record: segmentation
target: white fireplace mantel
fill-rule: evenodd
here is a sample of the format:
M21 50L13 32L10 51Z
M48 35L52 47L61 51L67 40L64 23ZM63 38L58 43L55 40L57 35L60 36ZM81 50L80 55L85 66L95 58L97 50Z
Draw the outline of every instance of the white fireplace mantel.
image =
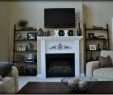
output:
M80 52L79 50L80 46L79 48L80 39L82 39L82 36L66 36L68 37L64 36L54 37L55 36L51 36L47 37L37 37L37 41L40 41L40 50L41 50L40 54L41 58L40 56L41 59L40 60L41 64L40 62L41 66L41 73L37 75L37 77L42 78L46 78L46 60L45 62L46 56L44 55L48 54L53 53L57 54L55 53L74 53L75 55L75 76L79 76L80 74ZM60 48L56 49L58 48L53 49L52 47L57 46L59 45L60 43L62 46L66 46L69 48L63 49L64 48L58 49Z
M43 36L45 37L37 37L37 40L69 40L67 39L74 40L78 40L82 39L82 36L57 36L59 37L51 36L47 36L49 37Z

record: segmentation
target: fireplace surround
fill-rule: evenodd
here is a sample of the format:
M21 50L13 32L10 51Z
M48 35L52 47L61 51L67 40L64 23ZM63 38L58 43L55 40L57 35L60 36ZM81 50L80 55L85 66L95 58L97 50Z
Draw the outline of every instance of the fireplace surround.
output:
M38 49L38 51L40 50L40 72L41 70L40 74L37 75L38 78L46 78L53 77L57 78L62 77L72 77L79 76L80 74L80 54L79 47L80 49L79 43L80 45L80 39L82 39L82 36L66 36L58 37L50 36L48 37L37 37L37 42L38 46L40 43L40 49ZM68 58L66 58L68 54L72 54L71 56L73 55L72 59L70 58L69 60L73 60L68 63L68 61L63 60ZM59 61L59 56L62 56L59 63L58 59ZM61 70L62 72L63 73L58 74ZM58 57L54 57L51 55L54 55ZM67 71L68 69L68 73L64 73ZM55 60L51 62L50 60ZM52 73L56 73L56 75L55 75ZM49 57L53 57L54 58L49 58ZM49 70L47 70L48 68L49 66ZM72 64L70 65L69 63L70 63ZM61 65L62 63L63 65L63 66ZM54 63L55 65L52 64ZM48 61L47 59L48 57ZM49 61L49 65L48 63ZM62 69L63 67L63 71ZM65 58L62 58L63 57Z

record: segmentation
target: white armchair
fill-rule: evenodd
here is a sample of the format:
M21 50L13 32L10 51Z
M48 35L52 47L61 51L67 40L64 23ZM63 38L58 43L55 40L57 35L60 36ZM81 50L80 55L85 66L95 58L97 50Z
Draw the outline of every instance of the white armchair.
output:
M13 65L10 71L7 76L6 76L1 80L0 81L0 94L15 94L18 90L18 71L16 67L14 66Z
M95 77L99 80L101 81L105 80L103 81L108 80L109 80L113 81L113 67L111 67L99 68L99 61L90 61L92 62L88 62L86 65L86 76ZM111 57L112 63L113 65L113 51L108 50L104 51L106 50L102 50L100 55L104 57L107 57L109 55Z

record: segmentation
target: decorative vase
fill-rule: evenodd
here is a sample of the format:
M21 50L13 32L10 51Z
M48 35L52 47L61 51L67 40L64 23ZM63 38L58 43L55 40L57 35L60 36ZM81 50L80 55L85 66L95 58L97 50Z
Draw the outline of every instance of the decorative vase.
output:
M106 50L107 48L106 41L103 41L103 50Z
M82 34L82 32L80 27L80 23L78 23L77 35L77 36L81 36Z
M48 31L46 31L45 34L45 36L50 36L50 32Z
M68 33L69 36L73 36L73 30L69 30Z
M64 30L59 30L59 36L64 36Z

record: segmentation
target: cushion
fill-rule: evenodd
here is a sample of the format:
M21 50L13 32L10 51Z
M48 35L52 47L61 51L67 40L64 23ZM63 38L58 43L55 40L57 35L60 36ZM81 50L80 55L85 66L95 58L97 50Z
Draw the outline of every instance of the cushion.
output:
M0 75L3 77L5 77L10 71L12 67L12 64L8 62L0 62Z
M113 67L105 67L107 68L102 68L96 69L94 70L93 75L96 79L97 77L97 80L111 80L109 81L113 80Z
M100 56L99 59L99 67L101 68L108 67L112 67L112 62L110 56L109 55L106 57Z
M1 80L2 82L3 78L0 74L0 82Z

